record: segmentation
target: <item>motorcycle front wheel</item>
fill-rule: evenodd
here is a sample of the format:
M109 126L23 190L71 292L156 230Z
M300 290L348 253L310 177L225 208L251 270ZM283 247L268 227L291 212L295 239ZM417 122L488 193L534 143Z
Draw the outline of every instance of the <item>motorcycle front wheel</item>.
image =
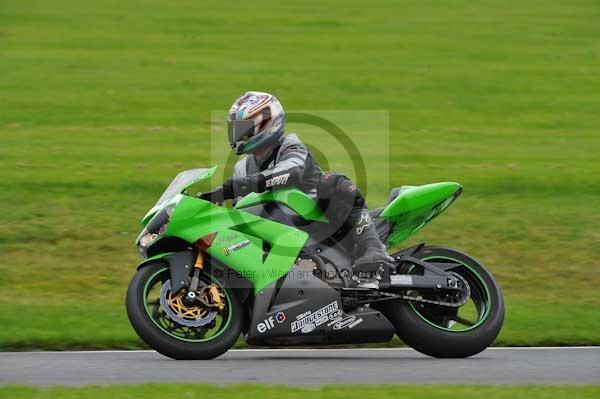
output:
M168 267L160 262L143 267L138 271L129 284L126 296L126 306L128 317L134 329L141 339L153 349L162 354L171 358L180 360L189 359L212 359L224 353L234 345L242 330L242 306L237 296L229 289L221 285L207 273L201 273L204 289L196 294L202 297L202 301L191 305L185 301L183 289L176 293L170 292L170 272Z
M500 288L492 276L481 263L468 255L452 249L434 246L426 246L413 256L427 262L449 263L454 266L446 271L460 275L468 283L470 290L470 297L467 302L458 308L415 301L400 301L383 305L380 309L393 324L400 339L416 350L430 356L440 358L464 358L477 354L490 346L501 330L504 318L504 302ZM412 265L399 272L405 274L423 274L423 269L418 266ZM418 296L433 300L444 300L438 297L428 297L428 293L418 293Z

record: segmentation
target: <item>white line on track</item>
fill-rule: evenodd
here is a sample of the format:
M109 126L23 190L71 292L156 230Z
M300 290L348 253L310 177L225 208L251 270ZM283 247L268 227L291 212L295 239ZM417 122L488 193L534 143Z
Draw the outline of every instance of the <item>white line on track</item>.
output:
M228 352L310 352L312 351L319 352L326 351L324 352L347 351L347 350L358 351L413 351L413 348L402 347L404 348L292 348L288 349L284 348L262 348L232 349ZM104 353L108 354L113 353L151 353L156 351L150 350L83 350L79 351L38 351L0 352L1 353L47 354L79 354ZM545 346L543 347L491 347L486 350L600 350L600 346L565 346L557 347Z

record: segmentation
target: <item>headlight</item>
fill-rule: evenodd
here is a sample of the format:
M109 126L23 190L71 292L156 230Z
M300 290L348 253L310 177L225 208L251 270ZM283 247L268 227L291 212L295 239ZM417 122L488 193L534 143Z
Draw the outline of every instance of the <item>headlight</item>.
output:
M166 230L175 206L175 203L164 208L158 212L156 214L148 223L136 240L136 244L140 247L140 252L142 252L156 241L163 236Z
M138 242L138 245L142 247L147 247L163 235L161 234L166 230L166 227L163 231L163 232L157 233L147 233L140 238Z

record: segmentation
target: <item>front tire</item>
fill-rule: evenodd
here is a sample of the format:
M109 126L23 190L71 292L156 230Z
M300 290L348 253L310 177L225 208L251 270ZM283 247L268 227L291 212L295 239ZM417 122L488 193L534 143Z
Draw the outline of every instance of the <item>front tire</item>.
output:
M144 267L138 271L129 284L126 296L126 306L128 317L134 329L141 339L153 349L170 358L181 360L204 360L214 358L224 353L232 347L242 332L243 308L239 299L229 288L220 287L225 297L227 314L218 323L217 331L212 332L208 337L202 335L202 330L189 335L190 327L178 325L173 321L159 319L159 302L149 306L149 297L152 286L167 282L170 277L169 267L162 263L156 263ZM215 281L208 275L203 273L203 278L207 281ZM161 312L160 317L165 317ZM172 325L173 331L169 331Z
M433 305L404 301L385 304L382 310L395 327L397 334L401 340L416 350L430 356L440 358L463 358L475 355L488 347L498 335L504 321L504 301L499 287L490 273L475 259L461 252L444 247L426 246L413 256L426 261L437 262L447 262L460 265L454 269L449 270L467 278L471 287L472 308L470 317L459 316L458 310L440 305ZM402 273L419 273L418 267L412 267L407 270L401 270ZM469 306L469 302L463 306Z

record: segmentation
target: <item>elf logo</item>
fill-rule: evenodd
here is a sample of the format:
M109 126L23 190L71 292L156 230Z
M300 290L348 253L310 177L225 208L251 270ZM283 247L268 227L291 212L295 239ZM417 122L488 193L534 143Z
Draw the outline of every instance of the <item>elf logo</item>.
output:
M258 323L257 327L257 331L262 334L271 329L275 326L275 321L279 324L283 323L286 319L285 313L283 312L278 312L275 316L271 316L260 323Z

